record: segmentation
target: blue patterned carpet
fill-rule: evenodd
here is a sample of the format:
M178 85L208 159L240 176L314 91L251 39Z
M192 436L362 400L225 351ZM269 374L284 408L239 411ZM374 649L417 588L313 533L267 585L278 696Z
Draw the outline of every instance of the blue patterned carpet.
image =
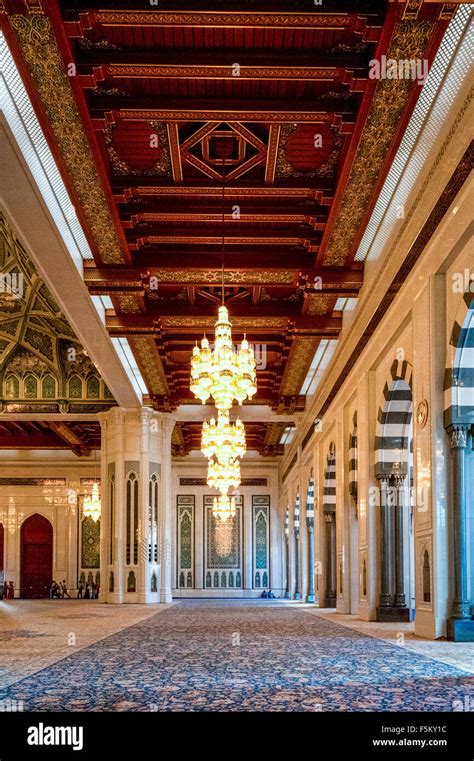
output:
M281 604L261 601L229 601L187 600L80 651L0 692L0 699L7 697L24 701L25 711L379 711L452 711L454 700L474 699L474 679L462 671L307 613L293 610Z

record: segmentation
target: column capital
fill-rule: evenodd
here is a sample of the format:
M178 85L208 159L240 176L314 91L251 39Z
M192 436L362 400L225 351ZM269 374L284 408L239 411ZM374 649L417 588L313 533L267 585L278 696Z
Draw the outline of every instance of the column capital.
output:
M466 448L467 444L467 438L469 427L460 425L452 425L448 430L450 437L450 443L451 449L462 449Z

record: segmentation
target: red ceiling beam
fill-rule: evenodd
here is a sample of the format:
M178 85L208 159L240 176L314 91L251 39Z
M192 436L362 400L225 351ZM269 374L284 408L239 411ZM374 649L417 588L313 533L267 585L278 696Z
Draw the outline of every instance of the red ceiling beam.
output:
M123 223L130 222L129 226L145 221L184 221L189 220L195 222L204 221L221 222L222 216L216 207L216 203L211 204L207 198L203 198L200 202L197 198L189 198L183 211L183 203L172 198L147 199L141 200L137 198L133 204L127 203L119 204L119 212ZM247 222L272 222L285 221L288 216L290 222L310 224L313 219L323 221L328 217L328 208L316 202L303 199L298 205L298 200L273 198L261 199L257 197L253 201L249 200L246 204L240 205L240 218L234 218L231 214L225 213L225 221L240 224Z
M194 54L192 62L185 64L180 60L181 56L171 55L171 59L164 54L157 53L157 57L162 59L161 63L154 62L149 64L112 63L94 66L92 73L79 75L81 85L86 89L94 88L105 81L112 81L116 78L125 79L184 79L225 80L236 81L234 62L220 64L216 63L199 64ZM300 81L326 83L330 85L346 85L351 92L362 91L368 78L368 67L357 69L357 77L352 69L339 66L314 66L314 60L307 66L302 66L293 61L286 65L281 65L281 53L279 58L275 58L272 65L263 66L254 63L247 65L240 64L238 80L279 81ZM237 51L234 56L240 57ZM220 55L216 52L216 58Z
M149 287L150 277L158 277L158 287L166 285L176 285L176 268L174 263L170 263L161 269L151 268L145 272L139 265L135 268L121 267L96 267L93 262L84 262L84 280L91 293L105 292L110 289L119 292L123 291L144 290L145 286ZM322 291L334 290L340 292L351 291L358 291L363 285L363 264L349 268L337 268L323 267L318 269L302 268L301 274L307 277L309 283L314 283L320 277ZM239 285L252 285L256 284L260 286L294 288L299 278L300 269L293 270L291 282L283 283L275 283L269 276L267 284L256 277L255 263L247 262L241 264ZM204 269L195 271L196 280L192 285L197 286L216 285L209 281L209 270ZM288 270L288 262L280 262L280 269Z
M119 10L109 9L79 13L79 19L74 21L65 21L64 26L68 37L83 37L91 30L99 28L104 33L108 27L124 26L129 27L176 27L183 28L187 27L236 28L279 28L297 30L347 30L358 34L363 38L371 35L379 25L377 19L374 26L369 26L367 17L353 13L349 14L341 8L339 13L332 13L316 7L314 12L282 12L276 7L270 11L239 10L189 10L174 12L167 9L136 10L136 4L130 9ZM376 10L375 19L380 15Z
M154 108L149 97L125 95L105 94L96 95L89 92L89 106L92 117L96 119L106 112L116 112L120 117L135 120L147 119L213 121L290 121L295 120L328 123L332 125L334 114L347 115L349 122L354 121L358 102L356 96L345 99L333 98L312 98L311 101L300 99L295 101L277 100L262 101L258 100L239 100L237 104L235 98L208 98L205 106L197 106L196 98L159 97L159 103Z
M308 187L300 178L279 178L275 180L272 186L264 186L258 181L250 181L246 179L234 181L232 185L224 187L224 198L231 201L245 199L253 204L255 198L271 202L292 200L296 201L313 200L324 206L330 206L333 200L333 192L334 180L327 178L312 178L313 187ZM163 198L188 199L222 199L223 189L213 181L203 178L196 181L188 181L175 186L170 186L170 179L164 178L127 175L122 177L116 176L111 179L112 187L115 199L119 203L124 203L136 198L157 200Z
M262 328L268 331L268 318L290 320L292 331L325 335L329 333L338 332L342 326L342 317L312 316L300 316L301 305L297 302L277 302L265 302L265 309L263 313L261 305L255 306L249 304L235 303L232 309L232 318L238 318L241 330L247 320L252 326L252 331L258 329L259 320L263 322ZM113 310L106 310L106 328L115 336L123 335L156 334L160 329L160 318L165 318L198 317L196 318L216 317L216 308L214 304L203 304L197 306L182 305L178 302L170 303L160 302L159 311L135 314L124 314L116 315ZM186 325L185 329L189 332L193 329ZM202 327L196 326L196 331L202 331ZM280 333L283 327L277 326Z
M168 76L182 76L189 70L188 78L203 77L208 78L221 73L220 79L232 75L232 65L238 61L240 68L240 75L244 78L266 78L274 71L273 80L282 78L325 79L331 71L333 79L349 84L354 72L357 72L357 79L368 77L368 52L359 53L352 50L330 53L315 49L310 53L306 50L291 50L291 57L282 58L286 51L278 50L256 50L230 49L209 51L203 48L187 49L158 49L151 51L138 45L133 48L77 48L76 58L82 82L92 75L86 72L93 68L95 77L109 76L120 77L146 76L150 78L161 76L168 72ZM177 69L172 74L170 68Z
M185 212L142 212L129 215L128 219L122 219L123 227L130 230L140 225L146 224L150 227L154 227L154 223L159 223L159 232L163 233L168 229L178 231L185 228L172 228L175 223L192 224L194 235L200 226L207 230L209 223L213 225L222 223L222 215L214 206L214 212ZM242 210L239 217L234 217L230 214L224 214L225 230L230 231L234 226L241 229L245 225L264 225L269 224L306 226L314 230L323 230L326 213L319 208L315 214L307 214L300 212L296 214L272 213L265 211L261 213L250 213L250 208L246 211ZM256 228L249 227L250 232ZM243 233L236 232L237 236Z

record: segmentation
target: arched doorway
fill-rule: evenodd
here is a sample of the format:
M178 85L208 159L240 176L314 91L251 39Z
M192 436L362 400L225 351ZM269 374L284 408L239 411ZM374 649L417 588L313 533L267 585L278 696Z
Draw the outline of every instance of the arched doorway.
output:
M411 364L395 361L391 369L392 380L384 386L384 404L379 409L375 450L375 473L380 489L381 531L380 538L381 552L380 597L377 618L381 621L408 621L415 618L415 562L414 519L415 501L413 491L413 406L411 382Z
M336 608L337 586L337 554L336 531L336 454L334 442L329 447L324 475L323 500L323 507L326 531L326 589L325 594L324 607L332 608Z
M3 584L4 580L4 528L2 523L0 523L0 584L4 585Z
M465 292L457 310L455 323L451 334L447 368L445 374L445 400L444 423L450 437L451 465L451 490L448 517L452 525L451 562L453 581L453 592L451 614L447 622L447 640L472 643L474 633L474 460L472 442L474 438L474 359L473 355L474 337L474 295L470 289Z
M348 537L347 545L349 550L347 562L349 577L348 591L349 595L348 606L350 614L359 614L359 603L361 595L360 584L359 532L358 473L358 443L357 420L357 412L355 410L352 421L352 430L349 439L349 487L350 503L345 514ZM362 578L362 588L364 584Z
M52 579L53 559L53 529L51 523L41 515L35 514L23 522L21 529L21 559L20 596L24 598L35 599L48 597Z

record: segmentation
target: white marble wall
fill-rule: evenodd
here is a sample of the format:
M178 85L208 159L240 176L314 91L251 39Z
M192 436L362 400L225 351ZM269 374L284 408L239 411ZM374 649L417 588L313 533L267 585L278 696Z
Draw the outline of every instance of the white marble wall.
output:
M205 495L216 494L206 485L180 485L180 478L206 478L207 470L206 459L197 452L185 458L175 458L172 467L171 513L172 517L172 574L173 596L184 597L256 597L261 595L262 590L254 589L252 583L252 495L270 495L270 585L275 594L281 596L284 591L282 546L283 526L279 518L278 483L278 463L248 452L242 462L241 471L243 478L266 478L267 486L240 486L238 492L244 497L243 526L243 560L244 568L242 589L213 589L205 588L204 570L205 566L205 541L204 536L205 526L203 500ZM179 589L177 583L177 495L195 495L194 546L194 589Z

